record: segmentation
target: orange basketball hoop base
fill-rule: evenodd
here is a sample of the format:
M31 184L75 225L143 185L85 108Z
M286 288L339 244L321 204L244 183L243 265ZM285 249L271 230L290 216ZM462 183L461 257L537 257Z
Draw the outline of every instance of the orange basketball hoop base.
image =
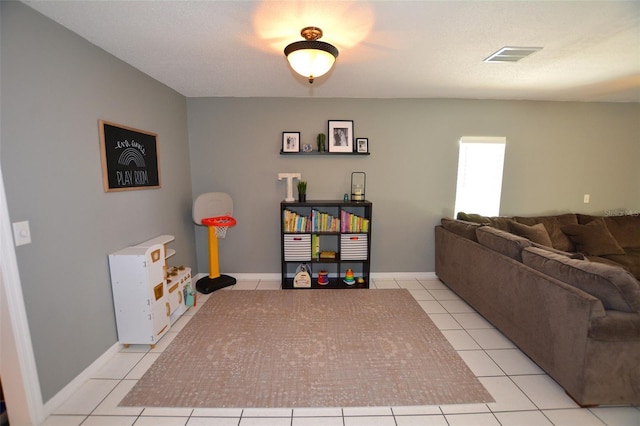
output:
M224 238L228 228L236 225L236 220L230 216L220 216L216 217L205 218L201 220L202 225L208 226L209 232L209 261L210 271L209 276L199 279L196 283L196 289L203 294L208 294L212 292L235 284L237 279L227 275L222 275L219 273L218 256L218 243L217 241L219 237Z

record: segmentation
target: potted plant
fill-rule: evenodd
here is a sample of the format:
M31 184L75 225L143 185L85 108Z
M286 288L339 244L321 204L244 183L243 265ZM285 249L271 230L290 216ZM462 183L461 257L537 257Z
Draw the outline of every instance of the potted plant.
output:
M297 184L298 194L298 201L301 202L306 202L306 196L307 182L305 181L300 180Z
M317 144L318 152L324 152L326 151L326 147L325 143L326 135L322 133L319 133L317 137Z

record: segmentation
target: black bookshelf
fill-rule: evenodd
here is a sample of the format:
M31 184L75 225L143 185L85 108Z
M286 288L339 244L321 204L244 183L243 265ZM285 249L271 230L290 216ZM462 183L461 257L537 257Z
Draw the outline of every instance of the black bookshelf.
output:
M280 212L281 232L281 280L283 289L336 289L369 288L370 275L372 213L372 203L368 201L309 200L305 202L281 202ZM358 231L338 228L334 231L308 229L295 231L285 230L285 210L296 213L302 217L310 217L312 210L330 215L341 220L342 212L367 220L369 225L365 231ZM311 287L294 287L294 278L296 269L301 264L307 264L311 269ZM335 252L335 258L322 258L314 256L312 242L319 237L319 250L324 251ZM366 246L366 253L363 254L363 247L354 258L348 253L352 239L358 241L361 247ZM363 282L348 284L344 282L345 274L347 269L352 269L356 278L362 278ZM318 283L318 275L319 271L326 271L329 276L329 283L322 285ZM290 255L293 248L296 253L295 259ZM361 242L366 238L366 243ZM302 241L292 241L298 239Z

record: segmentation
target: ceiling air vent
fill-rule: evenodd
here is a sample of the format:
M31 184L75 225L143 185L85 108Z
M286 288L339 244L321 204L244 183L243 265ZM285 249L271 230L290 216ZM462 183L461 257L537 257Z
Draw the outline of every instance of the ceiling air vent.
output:
M533 53L542 49L542 47L504 47L494 53L484 60L484 62L497 63L511 63L516 62L528 56Z

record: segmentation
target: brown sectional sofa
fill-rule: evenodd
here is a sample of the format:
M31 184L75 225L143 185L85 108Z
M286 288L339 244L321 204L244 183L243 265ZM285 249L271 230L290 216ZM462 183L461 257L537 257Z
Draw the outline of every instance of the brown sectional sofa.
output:
M488 217L460 214L457 220L444 218L435 231L436 243L436 273L441 280L516 344L524 352L561 385L572 398L581 405L622 404L640 404L640 215L601 217L576 214L536 217Z

